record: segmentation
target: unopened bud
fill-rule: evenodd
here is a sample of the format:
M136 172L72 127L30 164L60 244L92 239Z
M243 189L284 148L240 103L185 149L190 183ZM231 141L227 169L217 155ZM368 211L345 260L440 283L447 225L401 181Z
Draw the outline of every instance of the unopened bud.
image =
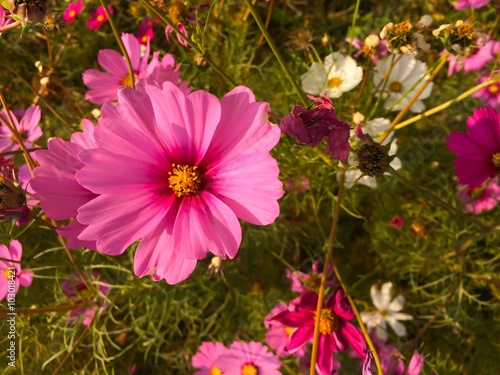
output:
M362 113L359 112L355 112L353 116L353 122L355 125L359 125L360 124L364 121L365 117Z
M372 48L376 47L378 46L380 42L380 37L375 34L371 34L367 37L366 37L364 42L365 46Z

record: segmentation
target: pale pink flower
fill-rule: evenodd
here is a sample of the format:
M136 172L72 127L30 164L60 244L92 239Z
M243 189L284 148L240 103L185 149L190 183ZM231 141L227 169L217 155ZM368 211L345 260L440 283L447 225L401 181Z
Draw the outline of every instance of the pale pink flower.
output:
M472 98L473 97L479 98L484 106L492 106L495 110L500 111L500 80L472 94ZM490 74L487 72L478 77L477 82L480 83L484 82L490 78Z
M76 20L76 18L80 13L82 9L83 4L83 0L78 0L69 4L65 11L63 15L62 20L67 23L70 23Z
M219 357L216 362L216 366L221 370L224 375L260 374L265 375L281 375L279 369L281 365L277 356L267 350L269 349L258 342L252 342L247 343L245 342L234 342L230 347L228 353Z
M129 73L128 67L124 58L119 52L108 49L104 49L99 52L98 59L99 64L107 71L103 72L93 69L89 69L84 72L82 77L84 84L91 89L85 94L85 98L95 104L102 104L107 102L116 100L118 89L122 87L132 87L132 78ZM180 81L178 70L180 66L175 67L173 56L168 54L164 56L161 63L158 58L159 52L154 52L151 62L148 62L150 53L149 41L147 42L145 52L141 54L141 47L139 42L135 36L131 34L123 33L121 38L124 44L130 58L134 75L133 79L136 84L140 80L151 76L160 84L167 80L173 82L189 92L186 83ZM160 79L164 81L158 81Z
M134 271L139 276L152 275L155 280L165 279L172 284L183 280L191 274L198 260L210 252L222 258L235 256L241 241L241 228L238 218L257 225L271 224L279 214L278 200L283 194L282 185L278 178L279 169L276 162L269 154L280 138L279 128L270 124L267 119L269 103L256 102L253 94L247 87L236 87L221 100L205 91L198 91L187 95L170 82L165 82L162 88L150 85L140 85L137 90L123 88L118 93L118 103L104 105L96 131L97 149L80 152L79 157L86 166L77 173L77 180L84 187L100 195L78 209L77 221L89 226L78 236L83 240L97 240L97 250L109 255L120 255L132 243L142 238L135 254Z
M489 211L496 207L500 198L500 186L498 183L498 178L494 177L485 187L469 188L466 186L459 186L459 191L457 194L457 198L464 203L468 203L465 206L466 210L477 215L485 211Z
M83 316L83 325L88 326L92 321L96 313L102 314L107 309L107 304L103 302L103 296L108 294L110 287L106 280L102 280L96 281L100 278L97 272L92 272L91 275L92 279L89 279L87 275L83 274L86 283L82 281L77 273L72 273L69 278L64 279L60 281L61 288L65 295L72 300L75 306L83 306L80 308L76 308L72 310L68 319L69 323L75 323L79 318ZM96 297L93 291L89 290L86 284L94 284L99 291L99 295Z
M42 131L39 125L41 115L40 106L34 106L24 110L18 110L10 111L10 115L19 134L24 141L24 145L29 149L42 135ZM6 111L3 108L0 114L0 152L7 151L11 151L19 149L19 145L14 136L7 125L10 124Z
M448 77L462 69L465 73L472 71L481 70L488 62L493 61L500 52L500 42L494 40L490 40L490 35L483 35L477 39L477 46L471 46L468 55L457 55L451 54L448 58L449 66L448 73Z
M194 373L194 375L215 375L222 374L221 370L216 366L216 362L220 356L225 355L229 353L229 349L225 347L222 343L203 342L200 347L198 352L192 357L192 363L193 367L197 369Z
M474 8L479 8L485 5L491 1L489 0L458 0L455 6L455 9L459 10L463 9Z
M108 16L101 4L93 13L92 11L91 17L88 21L88 28L93 30L98 29L108 20ZM112 5L107 5L108 9L111 15L114 12L111 6Z
M34 279L31 270L22 270L21 264L2 260L0 260L0 301L7 297L7 302L12 300L11 294L16 295L20 286L29 287ZM5 244L0 244L0 258L9 259L16 261L20 261L22 256L22 246L20 242L16 240L12 240L7 248Z
M30 184L34 192L34 197L40 200L41 205L46 214L53 220L62 220L73 218L77 215L79 207L97 196L89 190L81 186L76 180L75 175L84 165L78 158L78 154L85 149L96 147L93 133L94 125L88 120L82 121L83 133L79 132L73 133L70 141L54 138L49 140L47 150L38 150L33 153L34 157L41 165L34 170L34 176ZM95 250L95 241L82 241L77 238L85 226L74 219L70 224L63 228L58 228L57 232L61 235L68 238L68 248L74 248L86 247Z

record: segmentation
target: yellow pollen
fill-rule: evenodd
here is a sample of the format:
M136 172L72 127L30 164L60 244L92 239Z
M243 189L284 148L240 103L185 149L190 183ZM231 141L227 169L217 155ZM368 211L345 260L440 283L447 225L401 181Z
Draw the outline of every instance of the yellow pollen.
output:
M308 278L304 281L304 283L307 289L312 290L316 290L320 287L321 281L321 276L319 275L314 274L310 273Z
M284 331L287 336L288 336L293 332L294 328L292 327L284 327Z
M135 82L136 80L136 75L134 72L134 77L132 82L132 80L130 74L131 73L127 73L122 79L121 84L122 86L126 86L132 88L133 86L133 82Z
M104 16L102 15L98 15L96 18L96 20L100 23L104 21Z
M69 17L72 18L74 18L76 15L76 11L72 10L69 12Z
M499 86L494 84L489 86L488 90L490 94L497 94L500 90Z
M258 370L256 366L252 364L248 363L247 363L243 365L241 369L241 375L258 375Z
M146 44L148 40L148 36L146 35L144 35L141 39L142 43Z
M197 166L193 166L176 164L172 164L173 169L172 172L169 172L169 186L174 192L178 197L196 193L200 187L201 181L201 174Z
M338 322L334 316L332 311L330 309L326 308L321 310L320 315L320 333L325 334L330 334L336 330L338 326Z
M385 310L381 310L380 313L381 317L384 318L388 316L388 312Z
M6 268L3 273L3 274L5 278L5 279L10 280L11 280L11 277L15 275L15 270L12 274L12 272L9 272L9 268Z
M469 24L463 23L462 24L458 26L458 35L460 38L464 37L470 40L472 40L475 38L475 34L473 30L471 28Z
M342 83L342 79L338 77L333 77L328 80L327 85L330 88L335 88L339 87Z
M495 168L500 169L500 152L496 152L498 153L493 154L492 160L491 160L495 167Z
M398 93L402 91L402 85L400 82L396 81L395 81L390 84L389 89L393 92L394 92Z
M210 375L222 375L221 369L220 371L215 365L211 367L210 371Z

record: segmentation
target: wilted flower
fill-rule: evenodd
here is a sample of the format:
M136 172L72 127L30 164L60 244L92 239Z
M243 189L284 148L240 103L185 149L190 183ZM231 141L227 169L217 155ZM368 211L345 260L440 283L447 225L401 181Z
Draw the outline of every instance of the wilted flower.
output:
M369 134L363 134L362 129L359 125L356 129L356 136L365 142L355 150L356 158L358 162L358 168L360 171L368 176L374 177L378 177L389 170L388 149L387 147L374 141Z
M313 263L311 271L307 274L303 272L299 271L293 271L289 269L286 269L286 277L292 281L291 288L292 291L300 293L310 290L311 291L317 291L320 285L323 269L323 265L322 261L318 260ZM337 284L336 280L328 280L325 285L327 287L332 287ZM327 277L331 277L333 273L333 268L331 265L328 270Z
M309 145L312 147L318 144L326 135L328 138L326 152L330 154L333 158L346 162L347 160L350 148L349 140L350 128L348 124L338 119L331 101L325 93L325 98L316 98L312 96L307 96L316 103L316 107L310 110L301 105L297 105L292 108L292 112L281 120L279 126L282 132L292 136L301 142Z
M454 162L456 168L455 169L460 184L467 185L472 188L481 186L488 178L492 178L500 173L500 114L490 107L475 109L472 116L467 119L467 129L470 133L451 132L450 136L446 138L447 146L457 157Z
M439 37L443 42L447 50L450 52L461 55L470 55L469 48L474 45L475 41L482 35L473 31L469 23L464 23L461 19L452 24L446 24L442 25L437 29L433 30L432 33L435 37Z
M220 356L225 355L229 353L229 349L225 347L222 343L203 342L200 346L199 350L192 358L192 366L199 371L194 371L194 375L221 375L222 373L220 369L215 365L216 362Z
M420 33L415 31L410 22L404 21L397 24L390 22L384 27L380 33L380 38L387 40L387 48L389 52L396 54L400 52L408 55L415 56L417 53L419 48L423 50L428 50L431 46L424 41L423 37Z
M13 220L17 220L20 225L28 224L30 212L28 207L27 207L25 194L23 189L14 180L13 169L13 165L11 160L0 156L0 222L10 219Z
M215 364L222 374L233 375L237 375L241 374L248 375L260 374L265 375L281 375L280 368L281 364L277 356L270 352L267 347L258 342L234 342L230 347L227 353L220 355L216 361Z
M480 99L484 106L489 106L493 107L496 111L500 111L500 81L497 81L473 94L472 96ZM490 77L490 74L487 72L478 77L477 82L480 83L487 81Z
M496 177L489 181L484 187L470 188L466 186L458 186L458 191L457 198L464 203L468 203L465 206L468 211L477 215L485 211L489 211L496 207L500 198L500 186L498 183L498 178Z
M451 54L448 58L449 66L448 73L448 77L457 72L463 69L464 72L468 72L482 69L487 63L495 59L495 58L500 52L500 42L491 40L489 35L483 35L476 40L476 44L470 46L462 55L455 55Z
M70 23L76 20L76 18L80 13L82 9L83 4L83 0L78 0L69 4L65 11L62 18L64 22L69 23Z
M380 290L375 284L371 287L370 292L373 304L377 309L377 311L366 312L361 312L361 319L366 325L368 330L374 329L377 336L380 340L384 341L388 338L387 325L388 323L399 338L406 335L406 327L398 321L406 320L410 320L414 319L411 315L399 312L403 309L405 300L402 294L393 299L391 295L392 283L388 282L383 284Z
M48 0L7 0L7 4L11 7L9 9L12 14L17 16L24 21L39 21L43 20L48 12Z
M88 28L93 30L98 29L108 20L108 17L102 5L99 5L97 9L93 12L92 11L91 17L88 21ZM109 13L112 14L114 12L111 6L112 5L107 5Z
M338 98L345 92L349 91L355 87L361 82L363 75L363 71L361 67L357 65L355 60L349 56L345 56L340 53L336 52L325 57L324 63L313 62L308 72L301 76L301 81L303 90L308 93L314 95L321 95L326 91L329 98Z

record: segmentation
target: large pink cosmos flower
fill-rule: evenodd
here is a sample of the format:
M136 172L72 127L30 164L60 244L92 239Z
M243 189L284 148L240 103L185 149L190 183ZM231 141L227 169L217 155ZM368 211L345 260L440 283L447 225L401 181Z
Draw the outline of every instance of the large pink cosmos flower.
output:
M317 371L322 375L331 374L334 367L334 362L333 353L346 350L348 344L361 358L365 359L365 355L366 344L364 338L355 326L348 322L354 317L354 313L342 290L339 289L327 297L320 314L320 332L319 341L318 360L316 364ZM288 327L293 327L298 328L290 335L290 342L287 348L288 352L293 352L308 342L313 339L316 311L318 296L315 292L304 292L296 303L295 308L281 313L274 317L274 321L279 322Z
M62 19L65 23L71 23L75 21L77 16L81 13L82 8L83 4L83 0L78 0L69 4L65 11L64 12Z
M97 9L93 12L91 13L91 17L88 21L88 28L92 30L99 29L108 19L108 17L102 5L99 5ZM111 15L114 11L111 6L112 5L107 5L108 9Z
M485 5L491 1L489 0L458 0L456 6L455 4L455 9L459 10L463 9L467 9L471 7L476 8L476 9L481 7Z
M89 226L78 236L81 240L96 241L98 251L111 255L119 255L132 243L142 238L135 255L134 270L138 276L152 275L155 280L165 279L171 284L184 280L194 270L197 259L202 259L209 252L223 258L236 256L241 240L241 228L238 218L257 225L271 224L279 214L278 200L283 194L282 185L278 178L279 169L276 162L269 154L280 138L280 129L267 121L268 103L256 102L253 94L247 87L236 87L221 100L205 91L198 91L187 95L170 82L165 82L162 88L147 84L139 85L138 89L122 88L118 93L118 104L105 104L95 134L99 148L82 152L78 156L86 166L77 173L77 180L83 186L99 196L78 209L77 221Z
M200 347L198 352L192 357L192 363L193 367L199 370L194 373L194 375L218 375L222 374L219 368L215 364L220 356L225 355L229 353L229 349L225 347L222 343L203 342Z
M0 300L2 300L9 294L17 294L20 286L29 287L33 280L33 273L29 270L22 270L20 263L16 263L7 261L0 260ZM6 259L10 259L14 261L20 261L22 256L22 246L20 242L16 240L10 242L9 247L3 244L0 244L0 257ZM9 301L10 297L6 300Z
M500 111L500 81L498 81L472 94L472 98L473 97L479 98L484 106L492 106L495 110ZM490 78L490 74L491 73L487 72L478 77L477 82L482 83Z
M273 375L281 375L279 369L281 365L277 356L267 350L269 349L261 343L252 341L248 343L244 342L234 342L230 347L228 353L219 357L216 362L216 365L224 375L248 375L252 374Z
M489 62L495 59L496 55L500 53L500 41L490 40L490 35L486 35L477 39L477 46L472 47L469 55L464 56L451 54L448 58L449 66L448 73L448 77L457 72L463 69L464 73L480 70Z
M31 187L34 192L34 197L40 200L41 205L46 214L53 220L63 220L76 217L79 207L98 196L76 182L75 173L85 165L78 159L78 154L85 149L96 148L94 136L94 125L88 120L82 121L83 132L73 133L70 141L54 138L49 140L47 150L38 150L33 153L34 157L41 165L34 170L34 177L31 181ZM85 226L74 219L70 224L63 228L58 228L57 232L61 235L68 238L68 248L77 248L86 247L92 249L96 248L95 241L82 241L77 238Z
M24 110L18 110L10 111L11 117L19 134L24 141L25 146L29 147L41 137L42 131L39 125L41 115L40 106L34 106ZM0 152L7 151L11 151L19 149L19 145L14 137L7 124L9 124L9 119L6 110L2 109L0 113Z
M118 89L125 86L132 87L132 80L129 73L127 65L123 57L119 52L108 49L104 49L99 52L98 59L99 64L106 70L106 72L90 69L86 70L82 76L84 84L91 89L85 94L85 98L95 104L102 104L107 102L116 100ZM158 69L162 70L162 79L170 81L177 85L181 84L180 77L178 72L179 66L175 68L173 56L169 55L165 55L161 63L158 58L159 52L154 52L151 62L148 63L150 52L148 40L144 54L141 54L141 47L139 42L136 37L132 34L123 33L121 38L129 55L134 73L134 82L147 77L159 74L154 70ZM187 84L182 83L183 90L187 89ZM185 93L190 93L188 89ZM163 83L163 81L157 83Z
M500 114L490 107L475 109L472 116L467 119L467 128L470 133L451 132L450 136L446 138L448 148L458 156L455 160L455 170L460 184L467 185L472 188L481 186L488 178L492 178L500 173Z
M86 284L94 282L102 295L107 295L110 289L110 287L106 280L95 281L99 279L97 272L91 272L92 280L90 280L86 274L83 275L86 282L85 284L76 273L72 273L68 278L61 280L60 284L62 290L67 297L73 300L76 306L81 306L81 308L77 308L71 311L68 322L72 324L76 322L79 318L83 316L83 325L88 326L92 321L96 313L102 314L107 308L107 304L103 303L103 298L100 296L96 297L92 295L93 292L89 290ZM86 304L91 304L91 306L82 306Z

